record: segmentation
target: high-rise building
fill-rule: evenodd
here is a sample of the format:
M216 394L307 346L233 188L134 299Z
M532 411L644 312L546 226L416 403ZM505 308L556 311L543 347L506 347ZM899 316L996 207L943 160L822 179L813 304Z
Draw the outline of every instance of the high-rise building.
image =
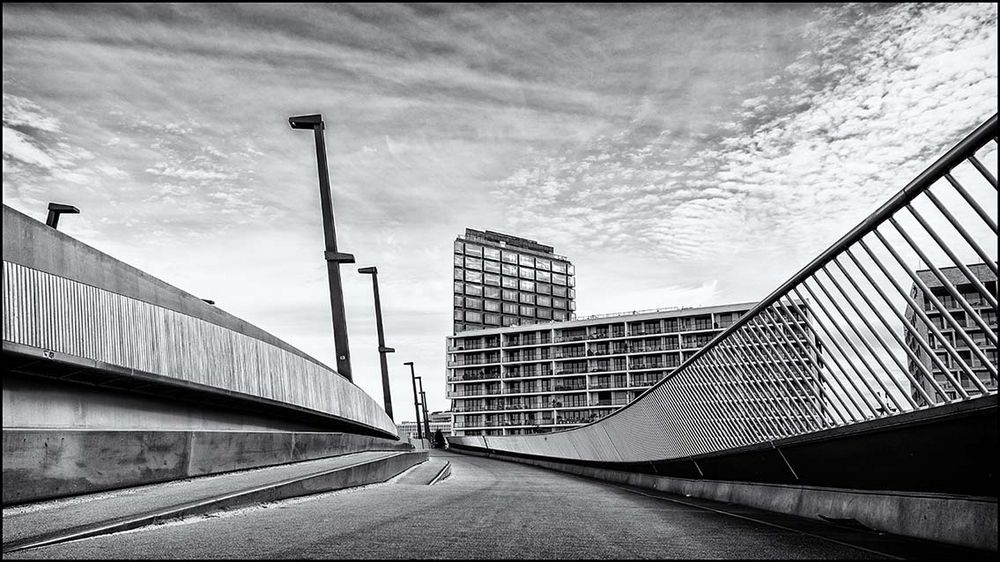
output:
M562 322L467 331L447 338L448 398L452 399L453 435L511 435L544 432L583 425L613 413L664 378L753 307L754 303L601 315ZM787 378L796 378L800 394L776 398L786 405L796 402L795 409L814 419L827 418L824 392L820 377L820 362L815 352L821 348L810 326L808 307L799 303L796 313L785 320L798 324L809 343L784 326L774 326L796 343L783 348L789 359L779 363ZM789 425L803 420L787 419Z
M455 334L468 330L566 320L575 318L575 290L574 267L566 257L555 254L552 247L531 240L489 231L480 231L467 228L464 236L459 235L454 244L454 288L453 325Z
M996 310L977 286L956 266L938 269L965 304L961 303L931 269L916 271L917 275L930 291L929 296L916 284L912 287L910 295L944 339L955 351L962 362L957 361L941 339L932 332L912 307L907 307L905 317L915 330L907 328L905 341L919 362L909 356L908 371L934 403L945 402L926 376L931 374L938 385L950 399L958 398L958 391L946 376L944 367L969 395L980 395L981 391L971 378L973 374L988 390L996 390L997 382L991 376L986 363L997 366L997 339L998 327ZM988 294L996 298L998 286L996 276L983 262L967 266ZM927 401L915 387L911 393L918 405L926 405ZM965 332L979 351L974 351L966 339L959 336L956 327ZM918 341L918 335L934 353L938 360L933 360L925 348ZM931 297L937 300L953 319L949 320L933 301Z

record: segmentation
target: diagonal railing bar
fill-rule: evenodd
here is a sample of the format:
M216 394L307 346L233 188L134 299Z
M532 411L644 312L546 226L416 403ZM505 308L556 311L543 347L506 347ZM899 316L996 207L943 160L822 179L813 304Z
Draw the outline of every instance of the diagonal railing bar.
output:
M587 425L543 435L483 436L490 449L607 462L688 458L807 434L997 394L997 261L996 178L987 165L994 166L998 120L995 114L944 154L874 212L705 345L687 355L676 368L621 409ZM647 360L660 368L667 356Z

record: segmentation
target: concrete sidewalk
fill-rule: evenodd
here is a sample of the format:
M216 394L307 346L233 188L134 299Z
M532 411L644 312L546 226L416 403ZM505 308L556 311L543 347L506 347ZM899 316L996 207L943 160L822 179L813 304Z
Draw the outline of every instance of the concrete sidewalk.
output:
M79 532L114 523L155 516L179 508L201 503L202 512L211 511L214 503L218 503L218 509L233 506L232 495L255 490L277 488L290 483L298 484L304 479L336 471L349 471L353 468L381 465L401 455L414 455L395 451L373 451L189 479L111 491L19 506L3 509L3 551L37 540ZM414 465L412 460L401 465L397 462L393 469L403 468L382 479L383 474L367 478L364 470L353 477L347 486L339 485L327 489L368 484L394 476ZM300 495L304 492L301 485L292 493L284 496ZM326 491L321 484L318 489L307 491L303 493Z

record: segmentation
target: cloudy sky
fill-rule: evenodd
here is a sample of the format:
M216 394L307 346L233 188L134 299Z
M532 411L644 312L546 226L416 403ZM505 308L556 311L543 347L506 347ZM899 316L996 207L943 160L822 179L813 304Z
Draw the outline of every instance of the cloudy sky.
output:
M358 257L358 266L378 265L388 345L398 350L389 363L398 419L408 419L409 377L401 362L415 360L433 410L444 410L444 337L451 332L451 241L467 227L505 232L549 244L576 264L579 315L661 307L720 304L760 299L876 208L952 144L997 111L997 8L996 4L914 5L374 5L3 5L3 202L42 221L49 200L77 205L83 214L61 219L60 230L242 317L333 366L334 358L312 134L288 129L288 115L324 114L340 248ZM354 378L369 394L381 398L370 280L344 268Z

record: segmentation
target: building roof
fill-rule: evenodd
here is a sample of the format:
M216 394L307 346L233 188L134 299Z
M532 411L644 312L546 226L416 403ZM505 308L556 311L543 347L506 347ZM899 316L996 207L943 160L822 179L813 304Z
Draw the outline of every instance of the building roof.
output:
M966 276L956 265L952 267L938 268L947 280L956 286L970 284ZM998 279L985 263L965 264L979 280L984 282L995 281ZM916 272L921 280L930 288L942 287L943 285L931 269L924 269Z
M480 329L464 331L448 338L463 337L471 337L487 335L516 333L550 329L554 328L563 329L605 324L613 322L629 322L667 318L678 318L711 313L744 312L756 306L758 302L748 302L704 307L681 307L625 312L587 316L571 320L543 322L533 324Z

